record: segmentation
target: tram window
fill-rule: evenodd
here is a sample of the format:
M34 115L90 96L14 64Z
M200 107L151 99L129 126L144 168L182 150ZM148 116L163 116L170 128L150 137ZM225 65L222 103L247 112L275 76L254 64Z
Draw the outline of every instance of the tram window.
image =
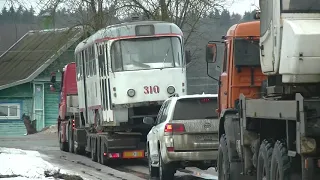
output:
M96 63L96 59L91 60L93 61L93 75L96 75L97 74Z
M85 64L84 57L84 51L82 51L81 54L81 59L80 57L81 65L81 77L80 75L81 81L83 79L84 75L84 62Z
M92 76L92 60L90 60L88 61L89 67L89 76Z
M91 56L90 59L94 59L94 55L93 46L90 47L91 52Z
M106 76L107 75L106 70L107 70L106 67L106 62L107 62L105 58L105 49L106 45L104 43L101 47L102 53L103 68L103 75Z
M86 72L85 70L86 74L86 77L89 77L90 75L89 70L90 68L89 67L89 63L90 62L86 61L86 68L85 66Z
M87 61L88 60L91 60L92 56L92 53L91 48L90 46L87 50L88 54L87 58L88 57Z
M105 57L106 67L107 75L109 75L109 65L108 52L108 48L106 44L105 47L106 52L105 50L106 54Z
M83 74L83 65L82 64L79 66L80 70L80 80L82 80Z
M95 51L94 46L90 47L92 48L92 59L95 59Z
M100 77L105 76L105 71L104 56L103 51L101 49L102 45L99 45L99 50L98 61L99 71L99 75L102 76Z
M99 54L100 56L102 53L101 49L101 45L98 46Z
M101 55L98 56L99 68L99 72L100 76L103 76L103 61L101 60L103 60L101 56Z
M79 54L77 53L75 57L76 65L76 72L77 80L81 79L80 78L79 64Z

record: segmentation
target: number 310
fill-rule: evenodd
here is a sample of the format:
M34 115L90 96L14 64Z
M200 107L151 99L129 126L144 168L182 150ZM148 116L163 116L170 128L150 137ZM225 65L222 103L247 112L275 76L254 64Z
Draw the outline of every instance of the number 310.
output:
M144 94L157 94L161 91L160 90L159 86L155 85L156 86L144 86Z

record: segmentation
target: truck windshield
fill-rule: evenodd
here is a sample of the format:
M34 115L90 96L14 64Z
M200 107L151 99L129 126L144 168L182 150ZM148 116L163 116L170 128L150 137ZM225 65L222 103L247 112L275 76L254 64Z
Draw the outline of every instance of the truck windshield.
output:
M259 41L257 40L249 40L241 38L237 38L239 39L235 39L234 44L234 58L235 66L260 66Z
M188 98L184 99L181 99L176 102L176 106L175 107L173 116L173 120L185 120L204 119L216 119L218 118L218 114L216 113L217 103L217 99L215 98Z
M125 71L140 70L161 68L180 67L182 62L181 63L182 56L181 49L181 45L180 41L178 37L150 37L144 38L130 39L120 40L113 43L111 48L112 66L113 71Z
M299 12L303 13L307 13L318 12L320 11L320 1L318 0L282 0L282 10L285 12L299 13Z

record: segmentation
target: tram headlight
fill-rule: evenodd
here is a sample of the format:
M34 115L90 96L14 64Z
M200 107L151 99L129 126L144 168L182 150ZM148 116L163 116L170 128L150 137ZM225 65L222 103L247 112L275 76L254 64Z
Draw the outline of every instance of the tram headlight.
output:
M171 94L175 93L175 88L173 86L169 86L167 89L167 91L170 95Z
M134 89L130 89L127 91L127 95L130 97L133 97L135 94L135 90Z

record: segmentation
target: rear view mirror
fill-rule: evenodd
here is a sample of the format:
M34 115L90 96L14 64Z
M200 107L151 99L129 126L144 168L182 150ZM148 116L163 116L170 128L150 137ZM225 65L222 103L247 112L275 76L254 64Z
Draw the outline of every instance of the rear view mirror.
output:
M51 73L51 78L50 82L54 84L56 81L56 73L54 72Z
M211 43L209 42L206 47L206 62L208 63L212 63L216 62L217 56L217 47L216 43Z
M56 73L54 72L53 72L52 71L51 76L50 83L51 81L50 87L50 89L53 93L55 90L56 77Z
M185 51L185 58L186 64L189 64L191 61L191 52L189 51Z
M154 125L154 118L150 117L144 117L143 119L143 123L149 125Z
M256 20L259 20L260 18L260 14L261 12L260 11L256 11L253 18Z

